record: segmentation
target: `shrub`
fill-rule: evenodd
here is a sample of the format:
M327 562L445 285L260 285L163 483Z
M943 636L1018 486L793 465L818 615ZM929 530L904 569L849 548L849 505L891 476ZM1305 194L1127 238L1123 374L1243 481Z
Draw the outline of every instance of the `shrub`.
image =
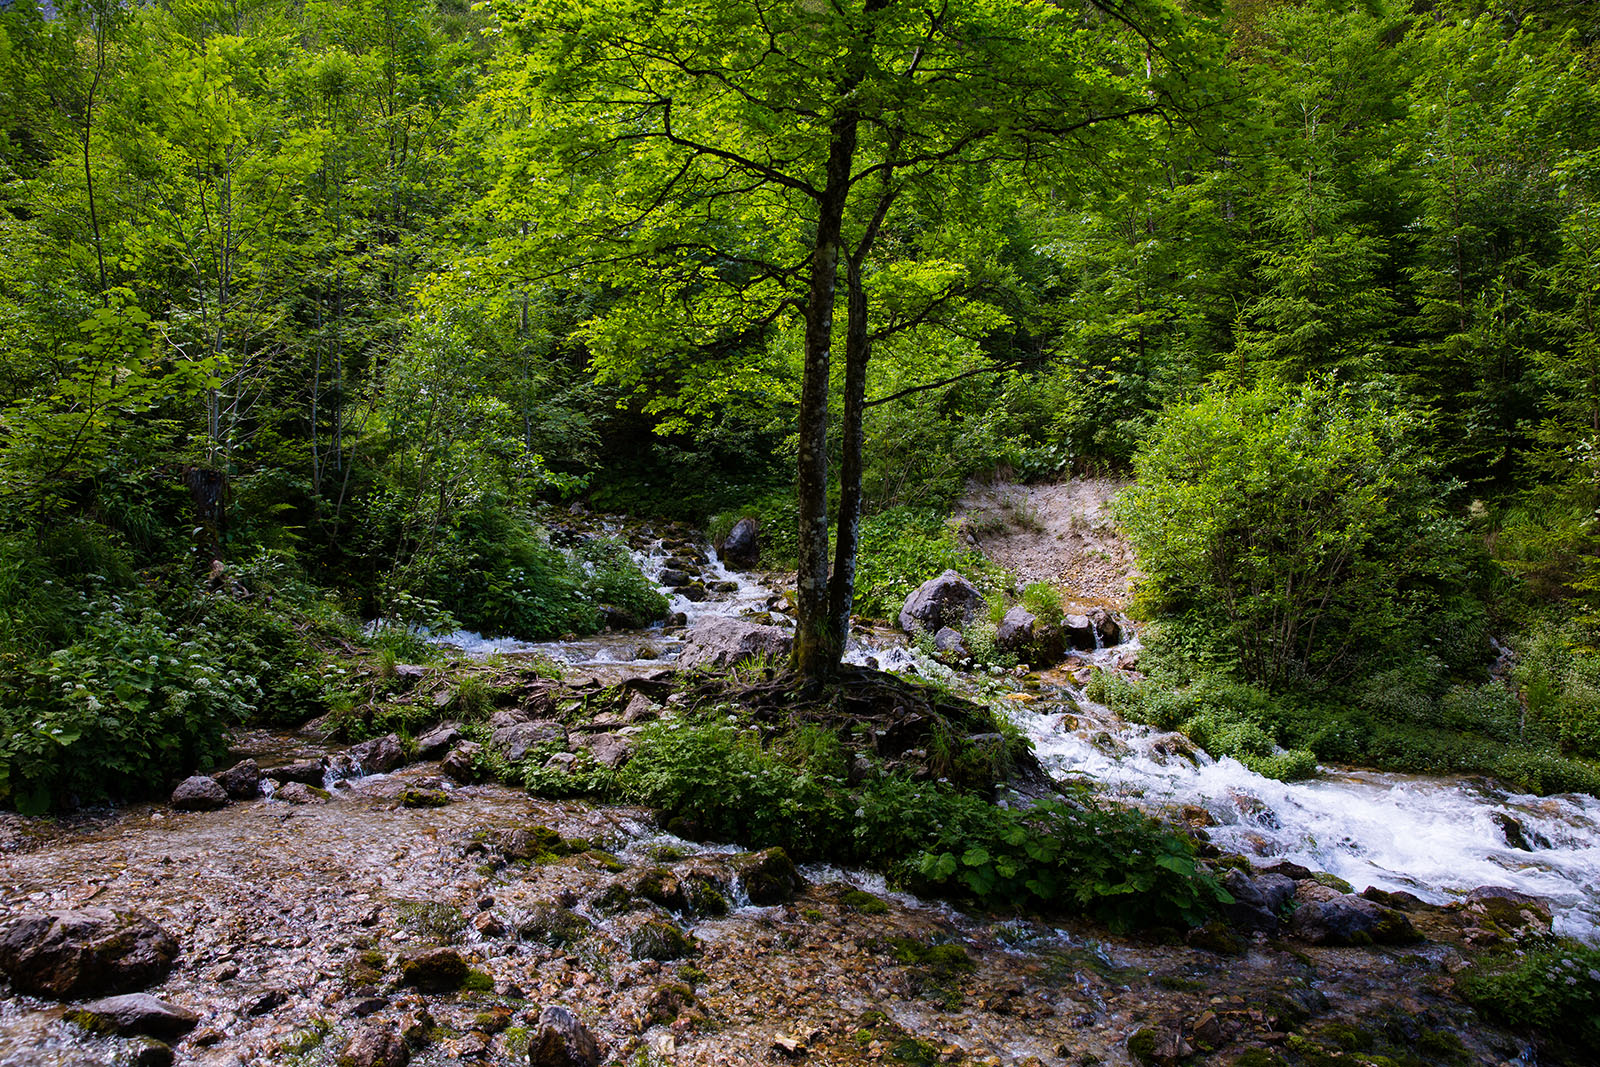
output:
M977 551L957 541L956 529L938 512L927 509L901 506L862 518L855 590L855 610L862 615L881 618L895 616L910 593L920 584L950 568L976 581L985 565Z
M1520 1029L1539 1028L1579 1049L1600 1049L1600 948L1569 941L1561 941L1520 955L1503 955L1480 960L1456 978L1457 987L1465 1000L1492 1020Z
M109 598L82 603L87 620L82 639L42 660L14 664L0 673L0 802L30 813L73 804L144 795L164 786L172 777L220 759L226 752L226 731L246 718L260 694L252 676L220 667L229 658L205 638L184 635L154 608Z
M1420 420L1377 391L1317 380L1293 389L1270 383L1249 391L1212 395L1189 407L1169 409L1136 459L1138 481L1120 499L1118 510L1146 576L1137 606L1202 654L1219 658L1245 679L1273 688L1342 681L1383 661L1397 648L1423 647L1440 628L1474 632L1476 640L1452 639L1454 654L1477 654L1483 644L1481 610L1468 595L1487 563L1441 503L1448 486L1435 483L1433 468L1420 448Z

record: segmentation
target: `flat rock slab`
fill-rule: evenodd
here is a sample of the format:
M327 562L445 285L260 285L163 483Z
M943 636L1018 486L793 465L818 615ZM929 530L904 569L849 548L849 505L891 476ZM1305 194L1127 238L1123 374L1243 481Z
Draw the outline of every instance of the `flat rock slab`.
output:
M70 1017L88 1030L125 1035L144 1035L170 1042L189 1032L198 1024L200 1016L194 1012L146 993L136 993L111 997L92 1002L73 1012Z

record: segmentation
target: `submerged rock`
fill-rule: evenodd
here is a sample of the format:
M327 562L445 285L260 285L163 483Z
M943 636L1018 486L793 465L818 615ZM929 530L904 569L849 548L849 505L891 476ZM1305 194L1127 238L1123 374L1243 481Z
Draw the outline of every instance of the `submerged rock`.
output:
M727 667L741 659L751 656L786 657L792 648L793 638L784 629L729 617L710 617L696 622L685 635L685 645L678 661L679 668L708 667Z
M174 789L170 799L171 807L181 811L204 811L215 810L226 806L229 801L228 791L214 779L207 776L196 775L187 778Z
M24 914L0 931L0 971L4 971L17 991L57 999L66 999L137 990L164 978L170 970L179 948L177 940L160 926L138 913L91 908Z
M602 1061L596 1040L573 1012L564 1007L552 1005L544 1008L540 1013L537 1031L529 1042L528 1059L530 1067L596 1067Z
M452 991L459 988L469 973L469 966L457 950L449 948L434 948L421 951L402 960L401 969L404 982L425 991L436 992Z
M187 1033L197 1025L200 1017L197 1013L145 993L135 993L106 998L89 1003L69 1014L71 1020L94 1032L149 1036L170 1042Z
M330 795L326 790L297 781L292 781L285 784L274 793L274 799L293 805L317 804L326 802Z
M909 633L924 631L934 633L946 626L960 626L970 619L984 604L984 597L972 583L953 570L946 570L940 575L925 582L908 596L898 616L899 627Z
M679 959L693 954L696 950L695 940L671 922L645 914L637 914L618 920L616 929L617 937L634 960L650 960L665 961Z

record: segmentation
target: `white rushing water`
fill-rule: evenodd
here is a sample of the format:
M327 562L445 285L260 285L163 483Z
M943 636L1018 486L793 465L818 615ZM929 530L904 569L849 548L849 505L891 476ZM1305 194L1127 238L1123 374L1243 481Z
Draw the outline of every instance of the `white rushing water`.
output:
M1359 890L1371 886L1390 891L1403 890L1442 904L1479 886L1504 886L1551 901L1557 933L1600 942L1600 799L1578 795L1539 797L1511 792L1487 780L1324 769L1315 780L1287 784L1260 776L1229 757L1215 761L1180 736L1125 722L1072 687L1041 690L1040 699L1027 705L1002 700L1006 712L1032 740L1042 765L1057 779L1088 779L1108 795L1150 808L1203 807L1217 823L1207 831L1215 844L1264 865L1281 859L1338 875ZM681 631L660 628L538 644L457 633L437 638L474 656L495 652L536 652L572 666L631 663L647 669L668 666L682 648ZM697 603L665 587L672 609L692 624L703 617L764 612L773 592L753 576L728 569L709 549L701 578L709 589L726 582L731 588ZM880 639L853 639L845 659L899 673L943 676L959 684L961 676L907 648ZM659 581L670 555L658 540L634 555L645 575ZM1127 645L1095 652L1089 658L1105 666L1138 647L1136 637ZM1530 849L1511 847L1504 826L1514 819Z

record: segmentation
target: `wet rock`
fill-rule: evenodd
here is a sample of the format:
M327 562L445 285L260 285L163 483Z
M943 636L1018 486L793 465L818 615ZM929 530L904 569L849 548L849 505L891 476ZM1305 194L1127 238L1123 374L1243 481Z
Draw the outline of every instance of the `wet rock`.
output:
M1418 941L1420 937L1406 914L1354 895L1343 894L1333 889L1309 880L1298 882L1295 895L1296 907L1290 922L1290 934L1309 943L1334 945L1399 944Z
M1463 900L1462 909L1469 922L1477 922L1488 925L1493 933L1504 933L1517 937L1546 934L1551 931L1552 915L1548 901L1506 887L1484 886L1470 891Z
M349 754L353 761L358 764L364 773L369 774L387 773L404 764L406 760L398 734L391 733L381 737L368 740L351 747Z
M500 917L491 912L483 912L474 917L472 924L475 930L485 939L494 940L504 937L509 933L509 929Z
M437 760L461 740L463 736L458 724L453 722L446 722L440 724L432 730L422 735L416 742L416 754L419 760Z
M701 582L697 581L674 590L676 594L693 603L698 603L706 601L710 594L706 586Z
M456 949L442 947L425 950L407 957L401 961L402 978L405 983L427 992L446 992L458 989L467 976L470 967Z
M0 931L0 967L18 992L59 999L134 991L164 978L170 970L179 948L177 940L154 922L136 913L91 908L23 914Z
M617 921L616 936L634 960L652 960L663 961L679 959L692 954L697 950L694 940L671 922L648 915L630 915Z
M726 564L743 569L748 569L758 565L760 552L759 539L759 524L754 518L746 517L735 523L720 547L719 554Z
M1531 852L1536 848L1547 849L1551 847L1549 840L1536 831L1530 832L1521 821L1508 813L1496 811L1490 813L1490 817L1500 830L1507 845L1514 849Z
M1026 661L1039 664L1054 664L1063 657L1065 640L1060 628L1042 622L1024 607L1017 605L1008 610L996 630L996 647Z
M516 933L524 940L535 941L554 947L560 947L577 942L590 933L594 927L590 921L569 908L553 902L544 902L535 905L517 918Z
M449 804L451 799L448 793L443 788L419 786L402 790L399 797L399 802L402 807L415 809L444 807Z
M1185 1039L1181 1024L1170 1021L1159 1026L1143 1028L1130 1035L1126 1043L1127 1051L1136 1063L1150 1067L1172 1067L1191 1054L1193 1049Z
M132 1067L171 1067L176 1061L175 1052L169 1045L155 1038L144 1037L139 1039L121 1062L127 1063Z
M763 906L781 903L791 899L804 883L791 859L781 847L774 847L758 852L731 856L730 863L751 902Z
M934 633L947 626L960 626L972 617L984 604L983 596L972 583L953 570L946 570L940 575L925 582L908 596L898 616L900 628L909 633L924 631Z
M680 669L699 667L727 667L741 659L751 656L786 657L794 644L792 637L780 628L729 617L710 617L696 622L685 635L685 645L678 660Z
M572 1011L564 1007L551 1005L541 1011L535 1033L529 1043L528 1060L530 1067L596 1067L601 1061L600 1051L595 1039Z
M280 988L272 988L264 991L249 1000L242 1006L245 1014L254 1017L265 1015L270 1013L281 1007L291 999L288 991Z
M642 629L647 626L650 620L644 619L625 608L609 604L600 604L598 610L602 629L616 631L628 631Z
M292 781L285 784L274 793L274 799L293 805L300 805L324 803L329 799L329 793L319 787L310 786L298 781Z
M527 757L528 753L535 748L553 746L559 749L565 749L568 743L567 733L560 723L549 721L539 721L514 724L495 730L491 736L490 746L500 751L509 762L517 762Z
M326 771L326 760L319 759L298 761L270 769L267 773L272 777L285 782L297 782L307 785L320 787L323 783Z
M359 1018L363 1018L373 1015L387 1007L389 1003L387 998L379 995L359 996L351 1001L347 1010L350 1015Z
M626 883L626 888L633 896L651 901L679 914L697 916L724 915L728 909L728 902L708 875L700 872L676 871L657 866L641 872Z
M1125 633L1124 619L1103 608L1096 608L1088 612L1088 619L1097 643L1094 647L1109 647L1122 643Z
M454 746L441 762L441 770L452 779L463 784L470 784L478 780L478 775L476 760L483 750L483 746L473 741L463 741Z
M260 795L261 772L255 759L246 759L225 770L211 776L225 791L231 799L251 799Z
M1092 623L1087 615L1077 614L1068 614L1063 619L1061 627L1066 644L1073 649L1083 651L1094 650L1097 646L1097 636Z
M1224 907L1224 914L1231 925L1241 930L1274 934L1278 928L1281 917L1295 897L1296 882L1279 874L1263 873L1252 876L1233 868L1223 878L1223 885L1234 898L1234 902Z
M692 580L691 576L683 570L667 567L662 570L658 577L658 584L664 588L675 589L687 586Z
M387 1025L369 1025L359 1030L354 1034L337 1060L338 1067L404 1067L409 1063L411 1054L405 1040L395 1027Z
M143 1035L167 1041L175 1040L195 1028L201 1017L196 1013L143 992L116 996L94 1001L67 1014L70 1019L92 1032L125 1035Z
M960 632L950 627L946 626L939 629L934 636L934 643L936 651L942 656L956 660L967 658L970 654Z
M631 755L632 743L630 739L621 735L607 732L592 735L586 739L585 744L597 763L610 768L620 767Z
M176 787L171 796L170 803L173 808L182 811L207 811L222 808L229 802L229 793L212 777L196 775L187 778Z

